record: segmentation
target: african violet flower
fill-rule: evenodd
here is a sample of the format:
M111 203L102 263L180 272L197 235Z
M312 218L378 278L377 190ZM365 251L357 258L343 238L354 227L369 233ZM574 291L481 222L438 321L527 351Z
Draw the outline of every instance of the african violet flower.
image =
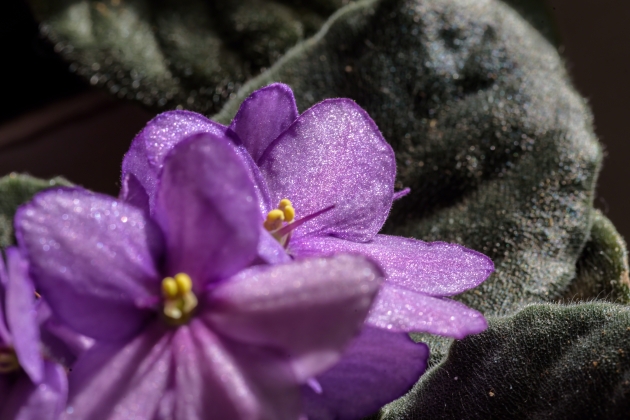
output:
M485 330L486 322L482 315L455 301L444 298L477 286L494 270L491 260L481 254L455 244L435 243L378 234L386 219L394 199L403 195L394 193L396 166L393 152L370 117L353 100L335 99L320 102L299 116L292 92L287 85L273 84L255 92L245 100L228 128L197 114L184 111L166 112L153 119L135 139L123 162L123 198L154 213L155 185L165 156L171 148L192 134L207 133L230 137L238 149L256 187L262 232L258 252L261 260L272 263L292 258L331 255L341 252L359 253L371 257L384 269L387 279L368 317L366 328L348 350L340 363L317 379L312 388L304 390L309 418L359 418L406 392L424 370L428 353L426 347L414 344L405 333L411 331L426 332L459 338Z
M91 419L280 419L295 420L301 413L300 385L335 363L348 341L358 333L381 282L381 271L364 257L343 255L275 265L250 265L256 259L260 233L260 215L249 174L229 141L208 133L190 137L172 148L155 183L154 209L151 215L128 203L78 188L58 188L41 193L17 212L15 223L18 243L28 257L34 281L57 317L78 332L98 341L80 357L70 374L70 396L64 418Z
M28 276L28 266L15 247L6 250L7 269L0 255L0 420L54 420L58 419L65 405L67 393L67 381L65 369L55 362L43 358L40 342L40 333L38 324L35 297L35 290Z

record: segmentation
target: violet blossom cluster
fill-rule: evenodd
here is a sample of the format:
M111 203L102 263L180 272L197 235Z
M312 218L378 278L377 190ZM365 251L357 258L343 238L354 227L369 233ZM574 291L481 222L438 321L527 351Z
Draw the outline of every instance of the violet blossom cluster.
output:
M171 111L157 116L137 135L123 161L122 191L118 199L79 188L59 188L43 191L16 212L15 225L18 247L6 250L7 270L0 266L0 419L61 419L293 420L360 419L408 391L427 367L428 347L410 339L408 332L425 332L458 338L486 329L483 315L448 297L479 285L494 269L486 256L456 244L434 243L379 234L394 200L405 194L393 192L396 169L393 152L368 114L351 100L337 99L320 102L299 116L291 89L275 83L251 94L228 127L189 111Z

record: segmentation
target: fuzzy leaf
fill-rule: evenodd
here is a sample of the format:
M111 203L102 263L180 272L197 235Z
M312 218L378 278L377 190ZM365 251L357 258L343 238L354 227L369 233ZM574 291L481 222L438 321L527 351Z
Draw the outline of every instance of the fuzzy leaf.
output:
M28 0L36 16L42 23L42 33L55 44L55 50L71 63L70 69L89 80L91 84L104 87L117 96L139 101L151 107L166 109L178 106L204 113L213 113L219 110L225 101L248 79L271 65L295 44L315 33L329 15L344 4L346 0L287 1L250 0L212 1L196 0Z
M624 240L616 230L613 225L598 209L593 212L593 223L589 238L577 263L577 270L576 277L569 286L565 293L565 300L571 301L576 300L603 299L626 304L630 303L630 284L626 244Z
M424 376L409 394L384 408L380 416L381 420L430 419L578 419L625 419L630 411L630 307L605 303L587 303L573 306L546 304L530 306L510 317L490 320L490 328L485 332L456 342L452 345L447 359Z
M0 178L0 248L4 248L15 243L13 227L13 217L18 207L31 199L33 195L47 188L59 186L68 186L73 185L61 177L56 177L49 180L44 180L23 174L12 173L8 175Z

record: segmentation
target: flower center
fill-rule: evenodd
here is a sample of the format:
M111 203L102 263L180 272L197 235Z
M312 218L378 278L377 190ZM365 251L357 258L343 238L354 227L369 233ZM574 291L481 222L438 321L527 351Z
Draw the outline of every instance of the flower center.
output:
M285 198L280 201L276 209L271 210L267 215L264 224L265 229L271 233L280 243L281 245L286 246L290 237L290 232L284 233L281 229L294 221L295 217L295 210L292 205L291 201Z
M189 320L192 313L199 303L192 289L192 281L189 275L183 273L179 273L172 277L167 277L162 280L162 291L164 302L163 313L166 319L167 323L175 325L181 325L185 323Z
M10 348L6 347L0 347L0 374L4 374L13 372L18 370L20 367L17 357L14 350Z

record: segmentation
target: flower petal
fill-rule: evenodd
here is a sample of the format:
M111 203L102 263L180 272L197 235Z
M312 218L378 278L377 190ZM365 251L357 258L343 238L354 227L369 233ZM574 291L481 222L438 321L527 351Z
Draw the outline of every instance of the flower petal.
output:
M322 393L317 394L309 387L301 387L305 405L305 411L309 420L352 420L366 417L374 413L381 407L405 394L417 381L426 369L430 350L424 343L416 343L405 333L394 333L372 327L366 326L361 333L350 345L339 362L330 369L316 378L322 389Z
M424 332L461 339L468 335L479 333L487 328L487 323L483 315L459 302L447 299L440 299L395 286L385 283L382 288L366 320L367 324L392 331L407 332Z
M260 237L258 245L258 255L262 262L268 264L277 264L291 261L291 259L282 245L267 231L261 226Z
M256 257L262 219L259 211L254 188L246 169L231 143L219 137L199 133L176 146L165 162L156 199L155 216L162 228L166 239L168 275L183 272L189 274L198 290L207 282L228 277L249 264Z
M305 112L276 140L271 144L258 162L266 179L273 204L284 198L291 200L298 218L310 214L334 204L335 209L313 220L296 230L295 234L300 235L314 231L356 241L369 241L381 228L391 208L396 170L394 154L391 148L385 141L372 119L353 101L345 99L331 99L317 104Z
M306 257L313 256L330 255L341 252L353 252L368 256L376 261L383 268L389 284L395 284L410 290L433 296L451 296L475 287L484 281L494 270L494 266L490 258L478 252L466 248L460 245L441 242L428 243L423 241L379 234L369 243L358 243L330 237L313 237L299 238L290 242L290 250L293 255Z
M297 384L291 374L288 363L284 363L280 357L273 357L269 350L248 346L230 344L218 338L200 320L193 320L189 325L178 328L173 341L174 359L177 366L175 381L176 385L175 416L176 420L203 420L211 418L224 419L243 419L292 420L298 417L300 409L300 397Z
M5 420L58 420L65 406L68 388L67 377L66 373L63 367L52 362L46 361L43 368L42 382L38 385L30 381L27 375L22 375L14 386L8 399L0 412L0 419Z
M150 213L150 200L144 188L140 183L136 176L131 173L124 174L122 181L122 186L119 199L133 205L143 210L148 214Z
M160 323L156 322L150 325L137 336L128 342L108 343L98 343L79 358L69 375L70 387L70 395L65 419L116 420L139 419L152 419L159 408L163 394L169 385L172 377L172 357L171 348L173 334Z
M361 328L366 314L381 283L381 272L371 261L359 256L340 255L332 258L312 259L269 267L253 267L218 285L212 294L204 319L222 334L240 342L272 347L287 353L291 359L298 380L303 381L327 368L337 361L343 348Z
M44 365L40 350L40 340L39 327L36 322L35 301L35 289L28 275L28 264L22 257L17 248L11 247L6 250L8 273L8 282L6 292L6 313L8 325L13 337L13 345L21 366L26 372L33 383L38 384L43 380L44 372Z
M243 101L229 128L236 133L256 163L272 141L276 138L298 118L298 112L293 93L289 86L279 83L275 83L256 91Z
M175 145L191 135L199 133L210 133L218 135L225 135L226 127L208 119L202 115L191 111L166 111L152 119L134 139L128 152L124 157L122 165L122 175L123 181L128 173L134 174L149 196L153 197L157 188L157 180L165 158Z
M254 185L259 208L261 215L266 215L269 211L273 209L270 198L266 182L259 168L243 145L239 144L235 144L235 150L244 163L246 168L248 171L250 178Z
M139 307L159 293L159 276L154 263L162 253L162 240L160 231L145 215L142 210L108 196L92 193L78 188L72 189L61 189L47 190L35 196L33 200L19 209L16 216L16 235L20 246L29 260L32 279L59 319L80 333L97 339L110 340L122 339L134 333L153 312Z

